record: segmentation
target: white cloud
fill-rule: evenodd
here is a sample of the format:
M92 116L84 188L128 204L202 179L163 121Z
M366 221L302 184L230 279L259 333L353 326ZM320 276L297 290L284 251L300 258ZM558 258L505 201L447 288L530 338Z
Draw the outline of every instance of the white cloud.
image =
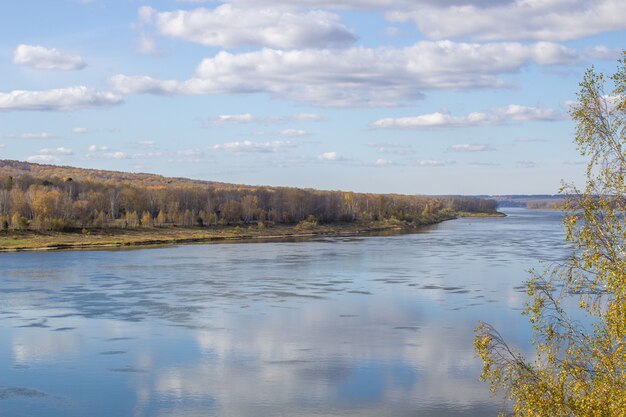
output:
M142 54L149 55L155 55L159 53L159 50L153 38L145 33L141 33L138 38L137 43L137 51Z
M300 129L287 129L283 130L279 133L281 136L290 137L300 137L307 136L308 132L305 131Z
M15 137L21 139L25 139L29 140L34 139L50 139L55 138L57 137L53 134L48 132L25 132L27 133L22 133L18 135L11 136L11 137Z
M500 125L512 122L529 121L554 121L563 120L566 116L559 111L547 108L516 105L509 105L504 107L494 108L486 112L472 112L465 116L453 116L446 112L438 112L416 116L395 118L385 118L379 119L371 123L370 126L376 128L403 128L407 129L434 128L466 127Z
M456 162L454 161L448 160L444 161L427 159L423 159L421 160L417 160L415 161L415 165L422 167L440 167L454 164Z
M162 157L164 155L163 153L158 151L153 151L155 152L150 152L136 153L131 156L132 159L145 159Z
M330 152L325 152L317 156L317 159L321 161L333 162L346 161L351 161L351 158L346 157L341 155L334 151L328 151Z
M110 159L128 159L129 157L126 153L119 151L114 151L116 152L105 153L101 155L104 157Z
M442 0L299 0L295 2L292 0L232 0L232 4L243 5L247 7L294 7L294 5L301 7L341 9L363 9L367 10L376 9L385 9L409 6L418 4L423 5L431 5L440 4ZM501 0L444 0L443 2L447 4L466 4L475 3L480 5L496 3ZM209 0L176 0L187 2L204 2Z
M139 145L147 147L154 147L156 144L156 142L151 140L142 140L137 142Z
M231 114L219 115L213 118L209 119L210 122L215 124L238 123L249 123L253 122L257 120L252 114L248 113L244 113L242 114Z
M39 91L15 90L9 93L0 93L0 111L22 110L57 111L68 111L89 108L93 108L117 105L122 103L123 99L119 96L110 92L102 92L89 89L83 86L65 88Z
M265 153L274 152L288 148L292 148L296 146L296 144L290 141L280 141L258 142L247 141L237 141L214 145L212 149L241 153Z
M456 144L449 147L448 150L456 152L477 152L492 151L496 149L487 144Z
M493 115L502 119L508 119L516 121L558 121L567 118L567 116L561 112L557 110L539 107L532 107L520 105L509 105L505 107L493 109Z
M147 76L127 76L119 74L109 78L109 84L119 92L123 94L142 93L147 94L166 95L181 94L181 83L175 80L160 80Z
M451 39L468 38L483 41L506 40L531 40L564 41L583 38L606 32L626 29L626 3L622 0L517 0L484 5L476 4L461 4L448 7L437 5L420 5L387 13L388 20L404 22L410 21L415 23L418 29L430 39Z
M368 146L376 148L376 152L386 154L406 155L414 153L413 147L411 145L395 143L369 143Z
M89 129L84 127L76 127L72 129L72 133L77 134L84 134L89 132Z
M310 122L318 122L323 120L323 117L317 114L309 113L298 113L292 117L294 120Z
M212 47L227 47L256 46L278 48L300 48L345 47L354 43L356 39L355 35L341 23L338 15L323 11L294 11L282 8L269 7L264 9L246 7L239 8L230 4L223 4L212 9L200 8L193 10L178 10L170 12L160 12L148 6L140 7L139 16L142 23L154 25L160 34Z
M0 144L0 149L2 149L6 146L4 144Z
M537 165L536 164L534 161L524 160L522 161L518 161L516 164L517 167L522 168L533 168Z
M381 158L380 158L375 161L375 165L378 166L389 166L396 165L393 161Z
M336 161L340 159L340 157L337 152L332 151L330 152L325 152L319 155L318 158L318 159L326 161Z
M291 138L308 136L311 134L305 130L299 129L286 129L279 131L265 131L261 130L252 132L251 135L256 136L279 136ZM282 119L273 119L267 123L273 122L278 123L282 121Z
M62 147L57 147L59 148L44 148L39 150L38 154L43 155L72 155L75 153L70 149Z
M89 153L85 156L88 158L118 159L130 159L130 156L123 152L111 150L108 146L103 146L91 145L88 149Z
M613 61L618 59L622 54L622 50L619 48L611 48L601 45L597 45L599 46L588 47L584 49L584 55L589 58L596 59L609 60Z
M14 50L13 61L16 64L28 66L35 69L46 70L79 70L84 68L86 64L80 55L69 54L60 51L55 48L47 48L40 46L21 44Z
M382 47L378 48L357 47L344 50L299 50L285 51L270 49L238 54L223 51L211 58L204 59L197 67L192 78L184 81L154 79L148 76L130 76L119 74L110 78L111 87L122 93L181 94L267 93L272 96L306 102L325 107L376 106L396 106L422 98L424 90L459 90L507 87L506 83L497 75L517 72L523 67L532 63L542 65L577 63L578 56L574 50L559 45L544 43L526 45L518 43L496 43L488 44L422 41L405 48Z
M43 154L39 154L35 155L29 156L26 159L27 162L40 163L51 163L60 162L59 158L53 155Z
M210 124L237 124L252 123L267 124L282 123L291 121L314 122L318 122L323 120L323 117L312 113L299 113L295 115L289 116L261 117L254 116L250 113L242 113L240 114L226 114L213 117L208 120Z

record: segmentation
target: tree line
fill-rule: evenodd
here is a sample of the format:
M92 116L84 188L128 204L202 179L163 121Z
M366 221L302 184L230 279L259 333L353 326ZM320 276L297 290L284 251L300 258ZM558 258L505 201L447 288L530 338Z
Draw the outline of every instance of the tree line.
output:
M256 187L164 177L148 174L134 174L43 165L12 161L0 161L0 222L3 230L54 230L61 231L79 228L127 228L176 226L183 227L201 227L225 225L255 224L261 226L268 224L296 224L305 220L323 223L366 221L391 221L419 223L430 223L458 212L495 212L496 201L460 196L432 197L428 196L360 193L279 187Z

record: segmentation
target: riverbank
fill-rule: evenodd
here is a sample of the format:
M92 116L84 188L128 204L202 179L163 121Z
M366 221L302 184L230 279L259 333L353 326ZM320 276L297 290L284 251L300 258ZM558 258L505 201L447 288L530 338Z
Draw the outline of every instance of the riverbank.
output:
M260 228L255 225L243 226L224 226L191 228L173 227L163 227L128 229L94 229L72 232L54 232L16 231L0 232L0 252L65 250L80 249L97 249L194 243L221 242L230 241L291 239L319 236L346 236L392 232L407 233L418 231L429 224L418 225L399 222L355 222L317 225L273 225ZM434 224L460 217L503 217L503 213L460 213L455 216L438 219L430 224Z

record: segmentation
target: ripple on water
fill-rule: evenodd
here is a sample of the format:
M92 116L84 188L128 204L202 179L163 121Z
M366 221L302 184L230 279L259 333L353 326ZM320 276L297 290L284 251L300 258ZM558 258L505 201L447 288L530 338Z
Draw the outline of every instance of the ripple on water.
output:
M7 388L0 388L0 400L5 399L22 397L23 398L39 398L48 397L48 394L38 390L28 388L20 387L11 387Z

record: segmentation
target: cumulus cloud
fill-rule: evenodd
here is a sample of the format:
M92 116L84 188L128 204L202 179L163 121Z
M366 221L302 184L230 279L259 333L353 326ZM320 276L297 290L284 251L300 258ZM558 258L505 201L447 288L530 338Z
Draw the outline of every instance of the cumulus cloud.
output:
M414 153L413 147L411 145L395 143L371 143L367 146L376 148L376 152L386 154L406 155Z
M446 161L427 159L423 159L421 160L417 160L415 161L415 165L422 167L440 167L454 164L455 162L456 161L446 160Z
M252 114L248 113L244 113L242 114L231 114L219 115L213 118L209 119L209 122L216 124L239 123L249 123L253 122L257 120Z
M144 6L139 9L139 17L143 25L154 25L160 34L208 46L225 48L248 46L280 48L297 48L344 47L349 46L357 39L352 31L342 24L336 14L315 10L303 12L281 8L270 7L262 9L246 7L239 8L230 4L222 4L213 9L201 8L190 10L179 10L168 12L160 12L148 6Z
M16 135L11 135L8 137L14 138L30 140L33 139L49 139L56 138L57 136L51 133L47 132L26 132Z
M265 124L282 123L294 121L307 122L318 122L323 120L323 117L312 113L299 113L295 115L287 116L260 117L252 115L251 113L242 113L240 114L229 114L219 115L208 119L209 124L237 124L254 123ZM288 131L284 131L285 133L289 133Z
M87 65L81 56L62 52L54 48L47 48L40 46L21 44L14 50L13 61L16 64L28 66L35 69L46 70L78 70L83 69Z
M375 165L378 166L389 166L396 165L396 163L392 161L387 159L380 158L375 161Z
M181 87L181 83L175 80L161 80L153 78L149 76L127 76L120 74L109 77L109 83L114 89L123 94L139 93L161 95L170 95L182 93Z
M578 56L574 50L556 44L540 43L527 45L519 43L494 43L488 44L422 41L408 47L352 48L340 51L331 49L315 50L294 50L288 51L268 49L238 54L223 51L201 62L190 79L183 81L157 79L143 75L138 76L116 75L109 79L111 87L122 93L175 94L206 94L267 93L272 96L306 102L325 107L376 106L397 106L423 97L423 90L459 90L506 87L506 83L497 76L504 73L513 73L532 63L542 65L577 63Z
M483 5L479 4L440 5L422 5L404 8L390 12L386 15L389 20L403 22L412 21L421 32L431 39L450 39L469 38L482 41L513 40L528 40L565 41L583 38L605 32L622 30L626 29L626 2L619 0L516 0Z
M268 153L295 147L297 145L290 141L280 141L258 142L247 141L237 141L214 145L212 149L221 150L238 153Z
M487 126L505 124L510 122L531 121L556 121L564 119L566 116L559 111L547 108L516 105L509 105L504 107L493 108L488 112L472 112L465 116L454 116L446 112L438 112L416 116L395 118L385 118L379 119L371 123L370 126L376 128L397 128L412 129Z
M588 47L584 49L584 55L589 58L596 59L609 60L613 61L618 59L622 55L622 50L619 48L611 48L601 45L597 45L599 46Z
M75 153L70 149L62 147L57 147L59 148L44 148L39 150L38 154L43 155L72 155Z
M84 86L72 87L57 89L39 91L15 90L8 93L0 93L0 111L22 110L43 111L69 111L87 108L92 108L112 106L121 104L124 100L119 95L109 92L104 92L92 90Z
M317 114L311 113L299 113L293 116L292 115L293 120L309 122L318 122L323 120L323 117Z
M622 18L626 13L626 3L620 0L444 0L300 0L296 3L300 7L318 7L342 9L376 9L385 11L387 19L392 22L412 22L428 38L437 40L448 39L503 40L531 40L564 41L582 38L606 32L626 29L626 21ZM293 0L233 0L232 4L250 7L262 7L273 6L294 7Z
M112 150L107 146L103 146L91 145L88 149L89 153L85 155L88 158L118 159L129 159L130 157L129 155L123 152L119 151Z
M84 127L76 127L72 129L72 133L77 134L84 134L89 132L89 129Z
M300 7L307 7L339 9L384 9L405 7L415 5L448 5L473 4L481 6L500 3L503 0L403 0L298 0L298 3L291 0L232 0L232 3L238 5L244 5L248 7L265 7L269 6L276 7L292 7L296 4ZM188 2L205 2L211 0L177 0Z
M330 152L325 152L319 155L318 154L318 159L324 161L338 161L343 159L337 152L333 151L328 151Z
M298 129L286 129L279 132L280 137L281 136L290 137L301 137L309 135L307 134L309 133L304 130Z
M299 129L290 129L286 129L279 131L256 131L251 134L257 136L278 136L292 138L309 136L311 134L305 130ZM277 124L280 121L276 121Z
M496 150L488 144L454 144L447 149L454 152L480 152L491 151Z

